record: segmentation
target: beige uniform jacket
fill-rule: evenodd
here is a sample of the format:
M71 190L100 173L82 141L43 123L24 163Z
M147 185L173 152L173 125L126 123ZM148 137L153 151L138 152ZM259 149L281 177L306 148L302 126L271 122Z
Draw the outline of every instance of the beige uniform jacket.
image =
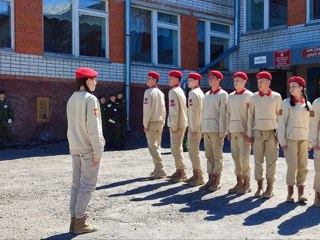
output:
M144 94L143 109L143 122L144 128L148 128L150 122L159 121L163 123L164 125L165 121L166 113L165 103L165 99L164 95L162 91L156 87L152 88L150 88L146 90Z
M264 96L260 96L259 92L253 93L249 99L248 123L247 128L247 136L252 137L253 130L267 130L278 129L278 125L277 118L278 112L281 106L282 100L281 96L278 92L271 91L271 93L269 96L265 95Z
M244 92L238 93L235 91L229 94L227 108L227 133L246 133L247 131L248 108L249 104L249 98L252 94L252 92L244 88Z
M286 98L282 103L281 108L278 115L278 140L281 146L287 146L287 140L308 140L309 130L309 111L305 107L305 103L298 102L294 107L290 106L290 98ZM310 101L306 103L311 107Z
M219 137L224 137L226 132L226 112L228 97L228 93L222 89L220 87L220 90L213 94L212 90L211 90L206 93L204 97L203 110L201 125L201 129L202 133L206 133L213 132L219 133Z
M312 147L319 146L320 132L320 127L319 129L320 123L320 98L318 98L313 102L312 107L310 113L310 128L309 137L309 142Z
M196 87L198 88L193 89L189 92L188 103L188 114L189 128L192 132L196 132L200 128L203 105L203 102L204 94L200 87Z
M85 91L79 91L73 93L73 94L68 101L67 106L67 113L68 125L67 136L70 150L86 150L93 151L94 159L96 160L100 160L102 156L102 153L104 150L105 141L103 137L102 128L102 124L100 110L100 106L99 102L95 96Z
M187 122L187 113L186 98L184 93L181 87L173 87L169 92L169 113L168 117L167 126L172 129L171 130L175 131L179 128L186 128L188 123Z

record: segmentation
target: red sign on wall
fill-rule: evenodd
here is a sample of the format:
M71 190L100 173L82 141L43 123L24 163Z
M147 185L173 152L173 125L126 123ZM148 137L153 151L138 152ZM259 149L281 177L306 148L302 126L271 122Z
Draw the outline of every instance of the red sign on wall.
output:
M305 58L311 58L320 57L320 47L313 47L309 48L306 48L302 49L302 57Z
M275 51L274 54L274 65L277 66L286 66L290 65L291 61L291 53L289 49L287 50Z

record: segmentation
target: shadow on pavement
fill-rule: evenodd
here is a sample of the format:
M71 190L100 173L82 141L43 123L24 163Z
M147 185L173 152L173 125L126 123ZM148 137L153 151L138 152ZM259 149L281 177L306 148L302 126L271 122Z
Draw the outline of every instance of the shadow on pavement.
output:
M260 225L266 222L269 222L280 218L284 215L298 207L298 204L292 204L284 202L276 206L277 207L271 208L263 209L256 213L251 215L246 218L243 225L248 226Z
M149 178L134 178L136 179L131 179L123 181L116 182L109 184L97 187L96 190L100 190L112 188L124 185L131 184L131 183L140 182L149 181Z
M42 238L42 240L69 240L74 238L78 236L76 234L68 233L61 233L63 234L59 234L51 236L47 238Z
M278 226L278 233L281 235L285 235L285 236L297 234L300 230L312 227L317 225L320 223L320 219L319 208L312 206L310 206L306 211L287 220L282 223Z

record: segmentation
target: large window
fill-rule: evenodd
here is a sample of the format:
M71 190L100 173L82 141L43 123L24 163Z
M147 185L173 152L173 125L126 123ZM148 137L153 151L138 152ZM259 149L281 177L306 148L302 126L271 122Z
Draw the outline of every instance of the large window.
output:
M200 20L202 21L198 21L198 64L200 69L210 62L215 60L215 59L223 54L226 50L230 48L230 37L231 39L230 30L230 26L225 24L217 23L213 23L208 21L204 21ZM215 65L214 68L219 70L226 71L229 69L229 56Z
M13 5L12 1L8 0L2 1L4 0L0 0L0 48L13 48L13 40L12 36L13 30L12 31L13 23L12 24L13 15L12 17L13 11Z
M287 0L246 0L246 30L249 31L263 29L267 29L270 27L280 26L283 25L287 25Z
M180 66L180 53L179 42L180 35L179 31L180 21L179 17L176 15L150 10L133 7L131 9L131 38L130 42L131 46L131 55L132 61L139 62Z
M320 19L320 0L308 0L309 8L308 13L309 11L309 20L313 20Z
M81 56L108 57L107 30L108 25L107 12L107 3L103 0L43 0L44 35L44 49L46 52L70 54L77 56Z

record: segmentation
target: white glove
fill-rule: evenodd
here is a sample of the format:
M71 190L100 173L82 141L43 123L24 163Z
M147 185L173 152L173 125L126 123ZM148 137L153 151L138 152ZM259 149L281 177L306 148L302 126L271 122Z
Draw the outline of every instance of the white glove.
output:
M115 121L111 119L109 119L108 122L110 122L114 124L115 124Z
M8 123L11 124L12 123L12 119L8 119Z

